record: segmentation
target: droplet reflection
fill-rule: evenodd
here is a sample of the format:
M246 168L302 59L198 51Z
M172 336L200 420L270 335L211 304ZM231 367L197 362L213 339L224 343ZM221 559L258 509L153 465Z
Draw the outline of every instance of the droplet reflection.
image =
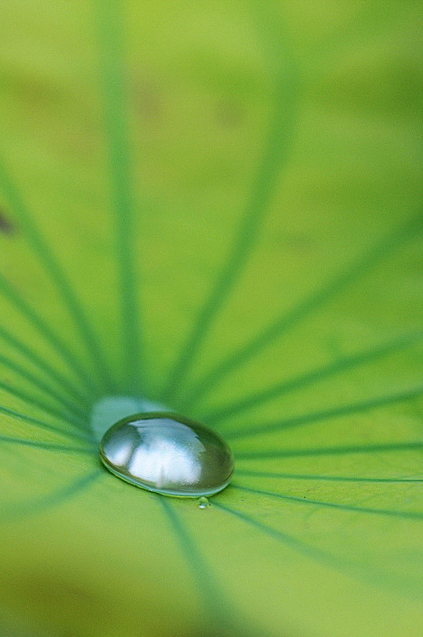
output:
M217 433L201 424L171 413L153 412L134 415L120 421L111 427L104 435L100 444L100 453L102 461L109 470L122 479L146 489L168 495L191 497L207 496L219 492L229 484L234 468L232 452L227 444Z

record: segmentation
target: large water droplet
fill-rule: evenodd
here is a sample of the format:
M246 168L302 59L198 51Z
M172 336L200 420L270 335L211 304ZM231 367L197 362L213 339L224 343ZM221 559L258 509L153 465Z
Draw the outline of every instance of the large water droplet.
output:
M196 497L211 495L220 491L228 485L233 474L234 464L232 453L226 442L214 431L199 423L172 413L160 412L152 412L133 415L118 422L105 433L100 444L100 453L102 461L109 470L117 476L140 487L166 495Z

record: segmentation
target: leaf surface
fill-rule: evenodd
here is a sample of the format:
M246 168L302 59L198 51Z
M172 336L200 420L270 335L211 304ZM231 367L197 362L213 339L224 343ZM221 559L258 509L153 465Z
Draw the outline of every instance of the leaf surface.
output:
M422 507L421 146L421 8L412 2L233 2L17 3L4 0L0 8L0 62L2 79L0 105L0 442L2 570L0 631L8 635L142 636L237 635L388 637L421 635ZM114 409L151 400L215 427L231 443L237 463L233 482L202 511L194 500L162 498L119 481L99 465L95 408L108 396Z

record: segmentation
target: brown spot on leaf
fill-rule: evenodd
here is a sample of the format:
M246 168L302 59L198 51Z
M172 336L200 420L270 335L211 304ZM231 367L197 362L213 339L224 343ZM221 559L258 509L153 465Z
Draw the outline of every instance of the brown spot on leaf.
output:
M242 109L239 103L235 101L226 99L222 99L217 103L215 112L217 121L223 128L236 128L242 123L243 115Z
M142 116L149 119L159 119L162 114L162 96L160 91L154 82L146 80L139 83L136 89L136 97L139 110Z

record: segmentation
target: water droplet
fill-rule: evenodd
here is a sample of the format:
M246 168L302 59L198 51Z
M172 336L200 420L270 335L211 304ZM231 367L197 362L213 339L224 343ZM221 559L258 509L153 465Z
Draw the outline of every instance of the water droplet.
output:
M209 501L207 497L202 496L202 497L199 498L199 507L200 509L204 509L211 505L210 504Z
M199 423L172 413L159 412L137 414L126 418L113 425L104 435L100 444L100 456L106 467L118 477L140 487L166 495L194 497L211 495L220 491L228 485L233 474L234 464L232 453L226 442L214 431Z

